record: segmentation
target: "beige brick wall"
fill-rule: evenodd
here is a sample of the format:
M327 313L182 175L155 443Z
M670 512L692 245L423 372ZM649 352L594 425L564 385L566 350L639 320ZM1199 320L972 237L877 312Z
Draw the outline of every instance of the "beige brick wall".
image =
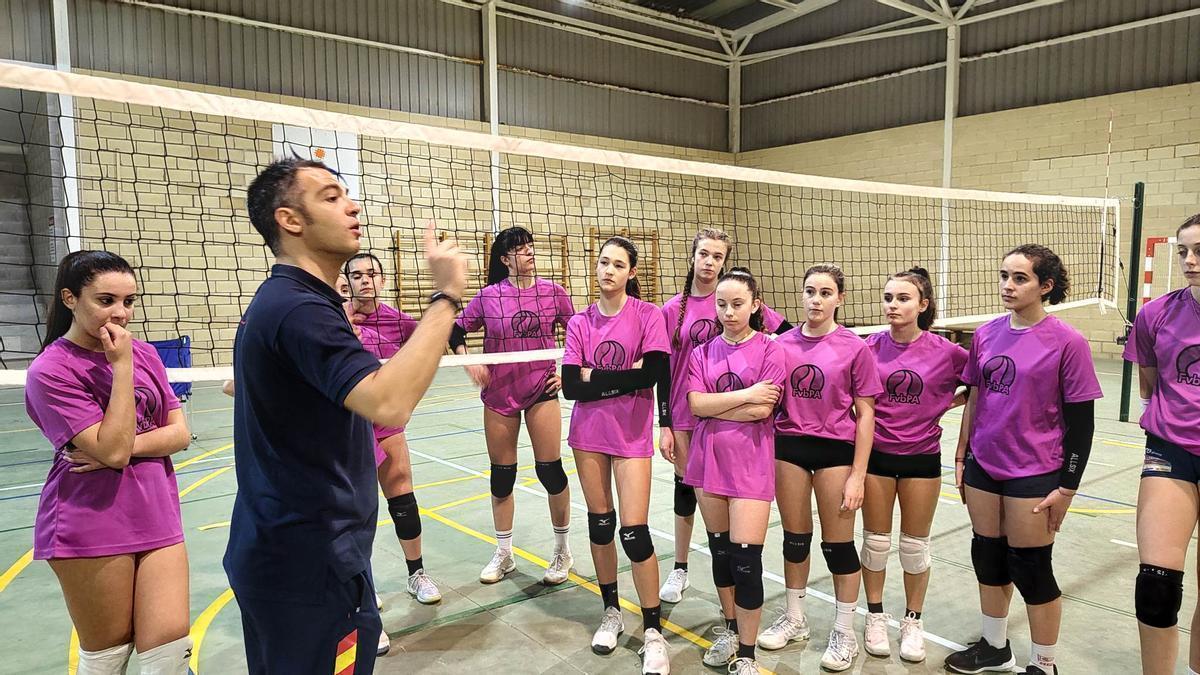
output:
M1103 197L1107 178L1110 195L1122 199L1120 256L1127 262L1133 183L1146 182L1145 236L1170 236L1181 221L1200 210L1200 84L1193 83L960 118L955 123L953 182L954 187ZM850 178L940 186L942 125L940 121L742 154L736 159L739 165ZM1068 312L1068 319L1087 334L1096 352L1114 356L1120 350L1113 340L1123 329L1118 313L1091 310ZM1113 123L1111 156L1108 151L1110 114ZM982 265L995 264L992 255L974 262ZM1123 310L1125 293L1123 279L1118 296Z
M767 300L794 320L800 318L799 274L813 262L839 262L852 277L851 298L842 318L860 325L878 322L875 284L902 261L930 261L936 254L940 203L784 188L507 155L502 166L501 223L526 225L542 236L542 272L566 284L580 307L592 298L592 269L597 241L614 232L625 232L641 244L647 259L641 270L653 299L662 302L681 287L692 233L700 226L722 226L739 242L732 261L747 263L764 278ZM82 101L77 102L81 217L87 246L104 246L125 255L143 271L142 333L151 340L188 332L196 342L197 365L227 364L238 317L271 261L244 213L244 188L272 152L270 124ZM1200 88L1193 84L963 118L957 121L954 172L956 187L1095 196L1104 194L1110 109L1114 118L1109 194L1128 199L1134 180L1147 181L1146 234L1167 234L1200 205ZM432 217L473 251L481 284L492 220L488 154L375 138L360 138L367 249L382 253L401 290L387 298L416 313L424 289L418 239L421 223ZM735 158L740 165L843 177L937 185L941 174L941 124L932 123L743 154ZM1069 247L1083 215L1057 216L1073 220L1056 234L1035 234L1044 215L963 207L953 218L966 233L981 235L978 249L955 252L950 275L959 280L948 300L961 308L997 310L988 279L1005 242L982 237L1003 224L1055 246ZM729 154L526 129L504 128L503 133L594 147L715 162L733 162ZM486 125L189 84L192 89L351 113L483 131ZM1122 328L1117 314L1085 311L1069 315L1102 354L1118 351L1112 340ZM1131 210L1125 201L1121 233L1126 237Z

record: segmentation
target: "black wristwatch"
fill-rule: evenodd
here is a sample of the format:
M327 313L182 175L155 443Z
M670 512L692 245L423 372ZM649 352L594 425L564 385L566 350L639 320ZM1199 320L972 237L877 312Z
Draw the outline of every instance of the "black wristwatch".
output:
M461 301L442 291L437 291L430 296L429 299L428 304L432 305L433 304L440 300L445 300L451 303L455 307L456 311L462 311L463 307Z

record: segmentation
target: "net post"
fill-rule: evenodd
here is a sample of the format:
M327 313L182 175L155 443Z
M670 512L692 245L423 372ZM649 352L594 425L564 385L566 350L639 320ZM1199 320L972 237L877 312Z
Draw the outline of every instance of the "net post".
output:
M1133 215L1130 242L1130 273L1128 277L1127 300L1126 309L1127 323L1124 335L1118 339L1118 344L1124 344L1128 341L1136 313L1139 281L1139 263L1138 250L1142 236L1145 184L1139 181L1134 186ZM1119 414L1120 421L1128 423L1131 398L1130 392L1133 381L1133 363L1123 359L1122 368L1122 381Z

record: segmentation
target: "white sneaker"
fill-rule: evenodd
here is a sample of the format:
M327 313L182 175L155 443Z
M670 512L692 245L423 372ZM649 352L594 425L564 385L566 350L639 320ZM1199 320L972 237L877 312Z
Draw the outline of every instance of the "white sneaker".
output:
M419 569L408 578L407 587L408 593L414 597L419 603L428 605L438 603L442 598L440 591L434 580L426 574L423 569Z
M665 582L660 590L660 598L663 602L672 603L677 603L681 601L683 592L689 588L690 584L688 576L688 571L684 569L673 569L669 574Z
M390 646L390 640L386 631L381 631L377 648L377 656L382 656L389 652Z
M375 597L376 606L378 610L382 610L384 605L381 597L376 592Z
M829 671L839 672L849 669L859 652L856 636L852 633L843 632L835 627L829 634L829 643L821 660L821 666Z
M624 631L623 620L620 609L615 607L608 607L602 617L600 625L594 633L591 646L594 653L604 655L610 654L615 649L617 638Z
M792 618L785 612L774 621L771 625L758 636L757 643L759 647L769 650L783 649L791 640L805 640L809 638L810 632L806 617L797 620Z
M926 655L922 620L914 618L910 613L901 619L900 634L900 658L906 661L917 662L925 661Z
M512 555L498 548L490 561L483 569L480 574L480 581L486 584L490 584L498 582L506 575L514 571L516 567L515 562Z
M760 671L756 661L749 658L739 658L728 664L728 672L732 675L760 675Z
M670 671L669 652L666 640L657 629L646 629L644 633L644 645L639 651L643 658L642 675L668 675Z
M888 622L892 619L891 615L884 613L873 613L867 612L866 619L864 646L868 654L879 657L890 657L890 646L888 632Z
M712 632L717 637L706 651L702 659L704 664L713 667L718 667L727 665L736 653L738 646L738 637L736 633L723 626L714 626Z
M542 580L543 584L549 586L559 585L567 581L573 564L573 557L570 551L564 551L560 552L555 552L549 566L546 570Z

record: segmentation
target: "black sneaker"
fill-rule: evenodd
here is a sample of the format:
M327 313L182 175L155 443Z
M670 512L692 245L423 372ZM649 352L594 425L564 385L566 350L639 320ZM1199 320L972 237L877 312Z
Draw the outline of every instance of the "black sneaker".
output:
M1030 664L1026 668L1020 675L1058 675L1057 665L1052 665L1052 673L1048 673L1040 667Z
M970 643L967 649L950 654L945 660L945 668L953 672L969 675L989 671L1011 672L1015 664L1010 645L1007 639L1004 648L996 648L990 645L986 640L981 638L978 642Z

